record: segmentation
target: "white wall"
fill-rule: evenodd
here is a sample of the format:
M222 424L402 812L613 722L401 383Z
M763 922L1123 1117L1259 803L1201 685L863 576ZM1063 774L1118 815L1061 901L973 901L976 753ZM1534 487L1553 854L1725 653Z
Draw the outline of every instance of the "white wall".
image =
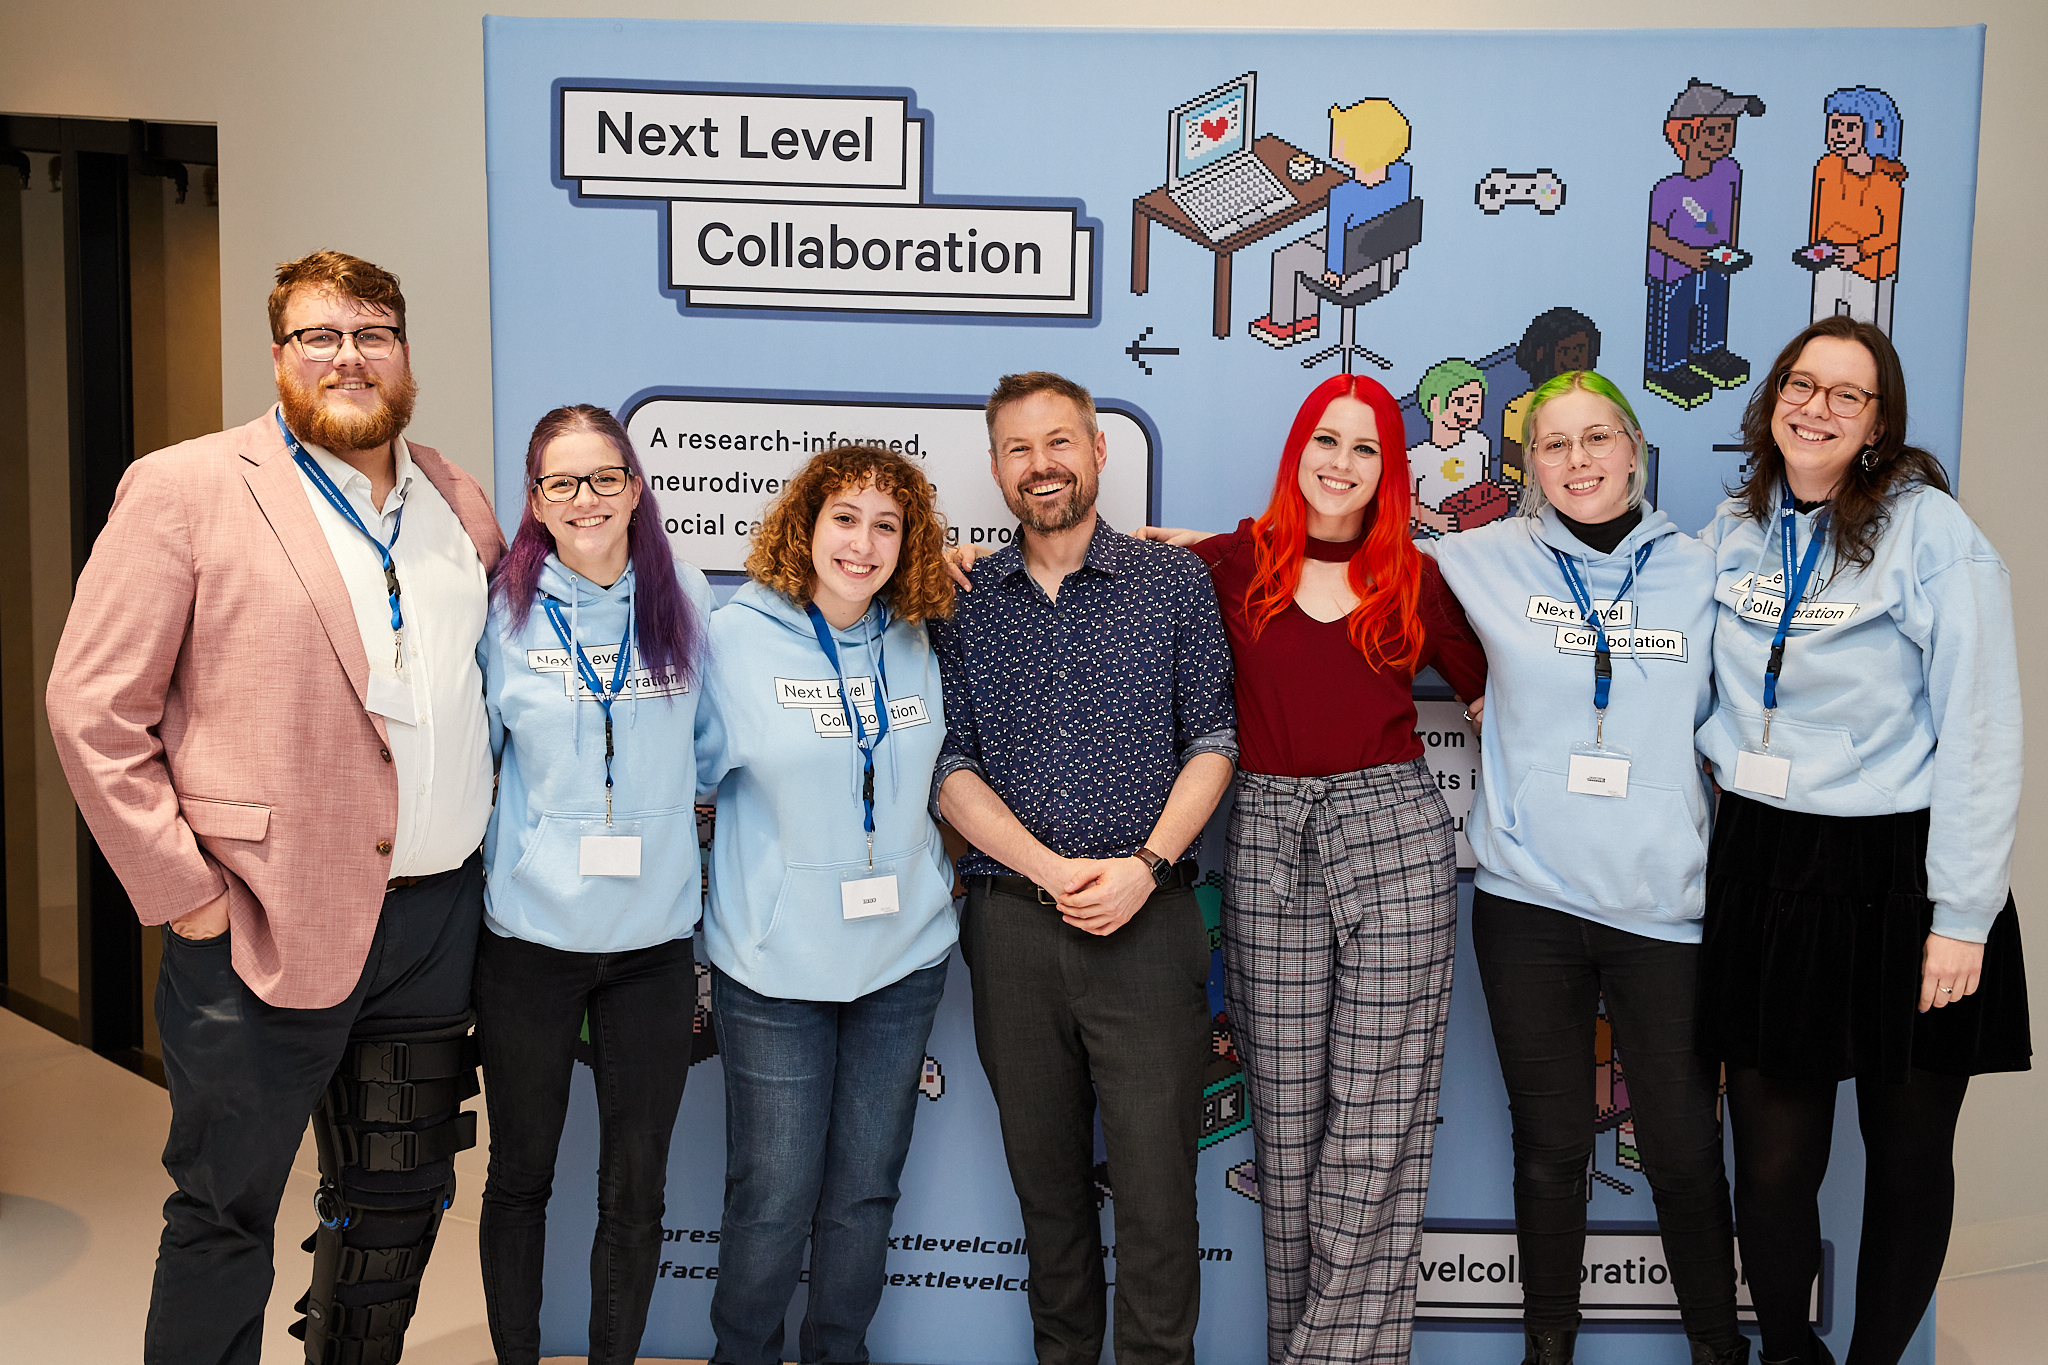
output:
M877 0L860 7L809 0L757 0L749 7L625 0L428 4L367 0L337 8L268 0L6 0L0 56L0 103L8 112L209 122L220 125L224 414L230 423L256 415L272 398L264 307L272 264L330 244L385 264L404 279L422 395L414 429L490 485L490 374L480 18L484 13L956 24L975 21L967 6L922 0ZM2036 620L2048 594L2048 544L2031 514L2048 506L2048 462L2040 458L2041 319L2048 318L2048 273L2031 256L2048 211L2048 180L2036 152L2045 121L2034 75L2048 64L2048 6L2037 0L1868 0L1849 8L1822 0L1724 0L1709 11L1608 0L1440 0L1427 7L1316 0L1270 0L1258 10L1212 0L1020 0L994 17L1004 24L1156 26L1382 27L1575 28L1696 26L1703 12L1725 27L1988 24L1964 436L1963 500L2011 565L2023 623ZM1952 1274L2048 1259L2048 1165L2036 1157L2048 1120L2048 1081L2033 1074L1979 1079L1964 1114ZM2014 885L2035 949L2034 1017L2048 1023L2048 819L2038 794L2024 803ZM2048 772L2048 639L2022 629L2020 645L2034 727L2029 766ZM1032 98L1061 79L1058 70L1018 72L1017 98ZM316 91L339 114L307 115L300 103Z

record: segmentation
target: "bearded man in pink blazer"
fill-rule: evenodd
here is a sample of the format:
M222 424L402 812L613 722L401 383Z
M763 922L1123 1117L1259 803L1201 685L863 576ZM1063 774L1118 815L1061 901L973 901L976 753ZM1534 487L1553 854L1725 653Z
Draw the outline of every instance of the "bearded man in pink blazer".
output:
M279 404L247 425L147 455L131 464L79 582L48 688L49 720L78 806L145 925L165 926L156 1005L173 1114L164 1160L178 1191L168 1200L143 1357L153 1365L257 1365L278 1205L310 1113L321 1157L312 1286L299 1305L309 1361L367 1365L396 1360L453 1178L453 1153L475 1142L475 1117L459 1107L476 1089L467 1008L482 901L481 845L494 781L476 649L486 616L487 579L505 544L479 484L436 452L403 439L416 395L399 280L370 262L327 250L280 266L269 306Z

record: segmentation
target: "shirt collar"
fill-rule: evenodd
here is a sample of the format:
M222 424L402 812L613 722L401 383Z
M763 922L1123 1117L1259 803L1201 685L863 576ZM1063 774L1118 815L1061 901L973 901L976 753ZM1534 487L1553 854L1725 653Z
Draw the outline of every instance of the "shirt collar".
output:
M367 476L323 447L301 440L300 444L344 494L358 493L366 503L371 499L371 482ZM388 500L381 513L389 515L404 502L417 467L411 459L407 442L402 436L394 439L394 498Z
M1080 570L1107 577L1117 577L1129 566L1132 549L1132 539L1116 531L1098 511L1095 526ZM1003 581L1010 581L1027 572L1022 552L1022 533L1020 529L1017 539L989 558Z

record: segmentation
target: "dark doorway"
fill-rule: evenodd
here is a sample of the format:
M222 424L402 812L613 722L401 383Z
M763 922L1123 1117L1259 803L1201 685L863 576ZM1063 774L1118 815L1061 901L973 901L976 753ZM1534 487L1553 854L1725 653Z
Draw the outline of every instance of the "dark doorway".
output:
M220 427L220 372L217 138L211 126L0 115L0 484L16 492L0 504L0 574L12 587L0 597L0 828L4 828L5 935L0 935L0 969L6 1006L133 1069L161 1078L160 1055L145 990L156 974L157 936L140 932L126 894L78 817L48 734L42 697L76 577L105 520L121 476L135 456Z

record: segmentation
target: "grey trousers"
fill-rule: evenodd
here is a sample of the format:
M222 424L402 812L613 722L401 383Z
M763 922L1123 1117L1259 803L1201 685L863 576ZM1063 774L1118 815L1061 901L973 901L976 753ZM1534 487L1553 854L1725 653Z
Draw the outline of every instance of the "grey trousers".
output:
M1422 1215L1429 1179L1456 934L1456 886L1452 823L1433 779L1420 760L1311 780L1240 772L1231 826L1222 926L1230 1019L1249 1082L1266 1253L1269 1359L1275 1365L1315 1362L1407 1362L1410 1350Z
M1196 1180L1200 1104L1211 1033L1206 983L1211 962L1207 931L1192 889L1158 890L1122 928L1103 938L1070 927L1051 905L990 889L974 877L962 922L961 949L973 975L977 1050L998 1104L1005 1151L1029 1244L1030 1300L1038 1365L1097 1365L1105 1333L1106 1303L1102 1226L1093 1180L1095 1115L1100 1108L1116 1227L1115 1358L1119 1365L1191 1365L1200 1289Z

